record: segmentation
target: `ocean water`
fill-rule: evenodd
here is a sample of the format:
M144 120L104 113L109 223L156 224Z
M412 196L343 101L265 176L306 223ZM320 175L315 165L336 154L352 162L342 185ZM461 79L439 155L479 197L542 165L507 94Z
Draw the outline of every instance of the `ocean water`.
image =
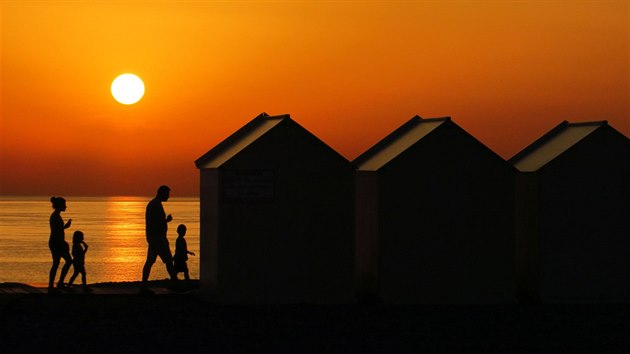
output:
M65 230L66 241L72 246L72 234L77 230L82 231L89 248L85 258L88 283L135 281L140 280L143 265L146 258L147 246L145 235L145 209L150 197L65 197L67 204L67 210L61 214L64 222L72 219L71 227ZM50 233L49 218L53 211L49 197L16 197L0 196L0 282L19 282L35 286L47 286L52 257L48 245L48 241ZM177 224L185 224L187 228L186 240L190 251L195 252L196 256L189 256L188 266L191 279L197 279L199 271L199 201L195 198L172 198L163 204L166 213L172 215L173 220L169 225L168 238L174 254ZM150 279L164 279L169 278L164 265L159 258L152 268ZM57 274L57 280L64 261L62 259ZM67 275L66 282L73 271L72 267ZM80 275L75 282L80 284ZM179 278L183 278L183 273L179 273Z

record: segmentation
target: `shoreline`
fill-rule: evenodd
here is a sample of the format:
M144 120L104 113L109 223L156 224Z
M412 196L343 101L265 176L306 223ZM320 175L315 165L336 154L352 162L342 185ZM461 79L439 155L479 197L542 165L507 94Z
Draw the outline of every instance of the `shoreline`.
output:
M114 294L117 290L123 293L130 293L130 290L136 290L140 288L141 281L125 281L123 282L108 282L88 283L86 287L93 289L100 289L112 294ZM47 293L48 288L47 284L30 284L18 282L4 282L0 284L0 295L14 293L19 293L19 289L23 290L24 293ZM196 290L199 286L199 279L191 279L187 282L184 280L180 279L176 284L188 290ZM160 280L149 280L147 284L149 288L162 288L167 289L171 285L169 279L164 279ZM69 290L77 292L82 289L82 285L75 283ZM59 293L69 292L68 291L60 289Z

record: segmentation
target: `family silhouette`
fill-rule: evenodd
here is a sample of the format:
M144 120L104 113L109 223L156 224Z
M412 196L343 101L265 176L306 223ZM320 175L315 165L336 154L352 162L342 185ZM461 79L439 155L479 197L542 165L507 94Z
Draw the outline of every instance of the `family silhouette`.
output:
M173 257L167 237L168 225L173 219L171 215L166 215L162 203L168 201L170 194L170 188L163 184L158 189L155 197L147 204L145 218L146 239L148 244L146 260L143 267L140 288L140 294L152 294L153 292L148 286L148 281L151 269L158 256L165 265L171 281L170 287L174 287L177 280L177 273L183 272L185 280L189 282L189 274L187 265L188 255L196 255L192 252L188 251L185 239L186 229L185 224L180 224L177 229L178 237L176 243L175 257ZM84 240L85 236L83 232L78 230L74 232L73 239L72 254L68 243L65 239L65 230L71 226L71 218L65 224L60 214L67 210L66 199L54 196L50 199L54 210L50 217L50 234L49 245L53 261L49 276L49 293L55 293L62 289L70 290L75 279L80 273L84 292L92 292L86 283L85 255L88 250L88 246ZM61 258L65 261L60 273L56 288L54 282ZM74 265L74 272L66 285L64 281L70 267Z

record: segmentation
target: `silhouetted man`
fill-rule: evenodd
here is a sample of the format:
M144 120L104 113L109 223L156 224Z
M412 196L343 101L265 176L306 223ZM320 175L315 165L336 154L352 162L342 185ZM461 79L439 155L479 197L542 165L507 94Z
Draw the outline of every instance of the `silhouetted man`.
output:
M156 197L149 202L146 209L146 237L148 244L147 258L143 268L141 288L141 292L150 292L147 287L147 283L151 269L157 258L158 255L166 266L167 271L172 280L176 280L173 265L173 259L169 244L167 237L167 223L172 220L171 215L166 216L163 208L162 203L168 200L170 195L170 187L163 185L158 188Z

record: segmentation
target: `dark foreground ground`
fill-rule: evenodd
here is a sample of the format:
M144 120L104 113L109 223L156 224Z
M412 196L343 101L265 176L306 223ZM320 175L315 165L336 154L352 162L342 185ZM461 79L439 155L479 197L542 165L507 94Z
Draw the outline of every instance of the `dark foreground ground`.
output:
M182 293L161 291L154 295L135 294L135 285L107 286L86 296L80 292L55 294L3 292L0 296L0 353L142 353L150 351L158 353L256 353L261 352L284 353L601 353L630 353L630 305L489 305L467 306L303 305L216 305L206 300L194 290Z

